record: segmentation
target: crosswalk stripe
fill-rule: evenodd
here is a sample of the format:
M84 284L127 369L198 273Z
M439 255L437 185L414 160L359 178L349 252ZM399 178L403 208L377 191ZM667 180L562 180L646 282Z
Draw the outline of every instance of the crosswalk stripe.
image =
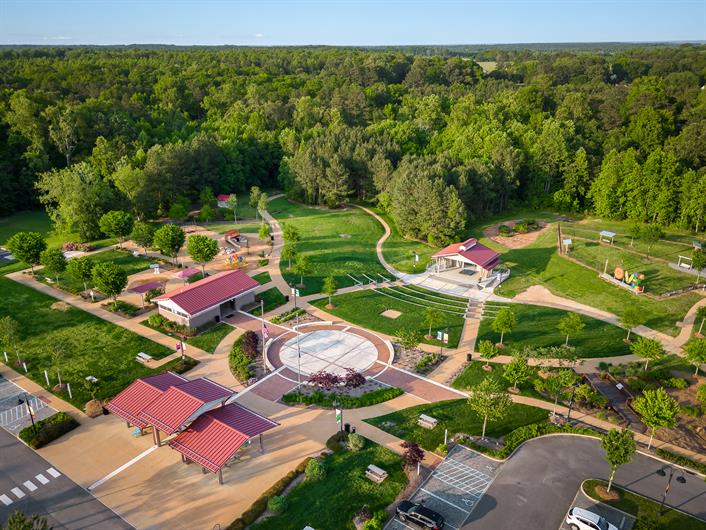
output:
M12 499L5 494L1 494L3 495L0 495L0 503L1 501L4 505L8 506L13 503Z
M16 487L11 490L11 492L19 499L23 498L25 495L25 494L20 488Z
M61 473L56 470L55 468L51 467L47 469L47 471L52 477L57 478L61 476Z
M35 491L37 488L37 487L34 483L29 480L28 480L23 483L23 486L31 492Z
M35 479L43 485L47 484L50 481L41 473L37 475L36 474Z

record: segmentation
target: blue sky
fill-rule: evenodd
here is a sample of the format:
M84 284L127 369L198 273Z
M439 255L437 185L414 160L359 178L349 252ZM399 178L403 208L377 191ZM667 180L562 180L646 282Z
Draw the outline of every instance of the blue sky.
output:
M116 44L149 43L218 45L223 44L260 45L325 44L334 45L457 44L491 43L706 40L706 0L381 0L311 0L307 1L259 0L0 0L0 44Z

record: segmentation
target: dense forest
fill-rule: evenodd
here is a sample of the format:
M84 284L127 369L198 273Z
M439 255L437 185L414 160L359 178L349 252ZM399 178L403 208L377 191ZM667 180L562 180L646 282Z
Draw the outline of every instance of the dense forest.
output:
M244 193L252 186L284 188L293 199L335 207L348 200L376 200L392 214L402 233L442 245L462 233L467 220L497 213L516 205L550 206L563 210L703 230L706 211L706 46L685 45L605 50L572 50L490 49L486 51L410 49L276 48L187 49L131 48L3 48L0 52L0 216L44 204L60 230L77 229L86 240L97 235L100 214L120 207L146 219L166 215L174 203L195 205L205 187L217 193ZM494 61L485 74L476 61Z

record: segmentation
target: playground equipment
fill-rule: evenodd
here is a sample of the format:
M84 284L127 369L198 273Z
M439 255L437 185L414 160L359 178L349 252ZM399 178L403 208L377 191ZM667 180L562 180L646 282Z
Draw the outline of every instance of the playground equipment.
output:
M642 284L645 278L644 274L637 272L629 272L624 270L620 267L616 267L614 271L614 278L626 288L632 290L636 293L640 293L644 292L644 287Z

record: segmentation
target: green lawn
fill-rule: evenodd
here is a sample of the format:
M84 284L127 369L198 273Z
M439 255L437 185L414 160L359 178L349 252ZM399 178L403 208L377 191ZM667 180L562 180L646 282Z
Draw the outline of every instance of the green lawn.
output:
M244 310L256 316L262 316L260 300L264 302L263 306L264 314L286 303L286 297L275 287L271 288L256 295L256 302L245 307Z
M387 240L383 244L383 255L386 261L393 267L400 271L408 273L423 272L431 260L431 256L439 249L430 245L417 241L404 238L399 232L393 219L379 208L371 208L385 220L390 227L391 233ZM414 258L415 251L419 256L419 260L415 265Z
M252 276L252 278L260 284L263 285L270 282L271 281L271 277L269 273L270 272L265 271Z
M563 345L566 337L558 331L557 326L561 318L570 313L562 310L540 306L521 304L509 304L517 319L517 326L510 333L505 333L504 344L511 349L529 345L537 347L558 346ZM629 346L622 341L628 335L623 329L600 320L581 315L581 319L585 325L584 329L576 335L569 337L569 344L576 348L576 354L581 358L607 357L630 354ZM487 317L492 316L488 306L480 324L477 343L486 339L496 343L500 341L500 334L493 331L492 326L493 319Z
M221 234L233 230L237 230L242 233L252 233L257 234L260 227L260 223L242 223L238 222L237 224L233 223L231 218L230 222L226 221L209 223L200 223L200 225L207 229Z
M304 277L304 287L300 289L301 296L321 292L324 279L329 275L334 275L338 288L354 285L354 281L347 274L351 274L362 280L362 273L378 279L377 273L390 276L379 262L375 250L375 244L383 233L382 226L370 215L356 207L349 207L336 210L331 210L319 207L309 207L288 202L284 197L271 201L268 207L269 212L282 223L288 223L298 228L302 239L297 245L297 252L308 257L312 267L312 272ZM286 260L282 260L280 266L285 280L291 284L297 284L301 281L299 276L288 270Z
M433 450L444 441L444 430L448 429L449 438L458 433L473 435L481 435L483 419L476 414L472 412L465 399L458 399L411 407L385 415L363 420L399 438L415 442L427 450ZM512 404L506 416L502 420L487 424L486 435L493 437L499 437L519 427L547 419L548 411L534 407L518 404ZM422 413L439 420L437 426L433 429L427 429L417 425L417 420Z
M600 271L605 270L606 259L608 264L607 269L608 273L612 274L616 267L620 267L630 272L639 272L645 274L644 286L646 291L657 295L682 288L695 283L696 277L676 270L670 267L666 262L614 246L605 245L597 242L574 239L573 247L569 255L574 258ZM691 251L681 251L687 256L691 255Z
M223 323L219 323L200 333L196 336L188 339L188 344L201 349L209 353L213 353L218 345L230 332L234 331L234 328L227 324Z
M428 328L424 323L424 308L383 295L372 289L362 289L331 298L335 309L327 309L328 298L323 298L311 302L316 307L354 324L395 337L401 329L416 329L424 335L428 332ZM439 330L448 329L449 339L449 347L455 348L459 343L464 323L464 316L448 313L442 313L445 323L432 329L432 336ZM385 317L380 314L389 309L398 311L402 314L395 319ZM441 345L437 340L424 340L425 343L436 345Z
M78 241L78 233L60 234L54 233L52 223L45 211L41 210L30 211L17 213L10 216L0 218L0 245L3 245L15 232L25 231L38 232L45 235L49 247L60 247L64 242L71 241ZM100 248L115 244L118 240L111 238L100 239L89 243L96 248Z
M597 485L608 485L604 480L588 480L583 483L583 490L593 499L599 501L635 516L640 521L656 520L657 526L649 526L645 523L641 528L657 528L661 530L706 530L706 521L700 520L667 507L663 515L659 516L659 502L646 498L614 485L611 490L615 489L620 492L622 498L615 500L603 500L594 492Z
M418 291L410 290L403 286L398 286L390 288L380 288L378 291L389 295L412 304L419 304L437 309L441 311L447 311L455 313L465 314L468 302L467 301L461 302L444 298L437 297L433 292L429 291L425 293Z
M476 361L469 363L451 384L455 389L466 390L471 389L476 386L484 379L488 377L494 378L500 382L502 387L511 388L512 384L503 378L505 368L505 364L495 363L490 363L493 368L493 372L486 372L483 368L485 361L481 359ZM540 394L534 389L533 382L537 377L538 368L534 367L532 369L534 375L525 382L518 385L520 395L546 400L546 398Z
M559 256L555 250L556 228L552 227L538 237L536 241L527 247L511 250L490 244L496 249L503 252L502 260L512 269L512 275L495 290L498 295L512 297L535 284L543 285L553 293L621 316L629 306L637 307L645 317L645 326L676 336L679 330L676 324L701 297L696 292L661 300L654 300L646 296L639 296L601 280L595 272Z
M391 451L367 439L365 447L360 452L340 451L327 457L324 461L326 468L326 476L320 481L304 481L297 485L287 494L288 508L284 513L266 519L249 527L255 530L300 530L308 525L312 525L318 530L354 529L352 519L365 504L373 513L384 509L392 503L408 482L402 468L400 457ZM388 472L388 478L378 485L366 478L365 471L371 463Z
M108 250L93 254L90 256L95 264L108 262L112 262L118 265L122 268L130 275L146 270L153 261L142 257L135 257L130 253L114 249ZM64 289L70 292L77 293L84 290L83 282L74 278L65 272L59 275L59 285ZM44 280L47 275L40 272L36 275ZM92 281L88 281L88 288L94 287ZM51 280L54 280L54 276L50 276Z
M136 354L142 351L157 359L172 353L169 349L113 324L73 307L62 310L50 308L57 300L35 290L0 276L0 316L9 315L19 323L19 350L29 369L27 376L42 386L46 386L43 373L45 369L56 373L52 359L52 346L58 342L65 344L66 351L59 364L63 381L71 383L73 400L64 391L58 396L81 408L91 398L82 383L89 374L99 379L97 397L106 398L116 394L135 379L156 373L134 359ZM160 368L159 372L170 369L171 363ZM51 378L53 386L57 382L54 374ZM13 358L15 352L8 347Z

